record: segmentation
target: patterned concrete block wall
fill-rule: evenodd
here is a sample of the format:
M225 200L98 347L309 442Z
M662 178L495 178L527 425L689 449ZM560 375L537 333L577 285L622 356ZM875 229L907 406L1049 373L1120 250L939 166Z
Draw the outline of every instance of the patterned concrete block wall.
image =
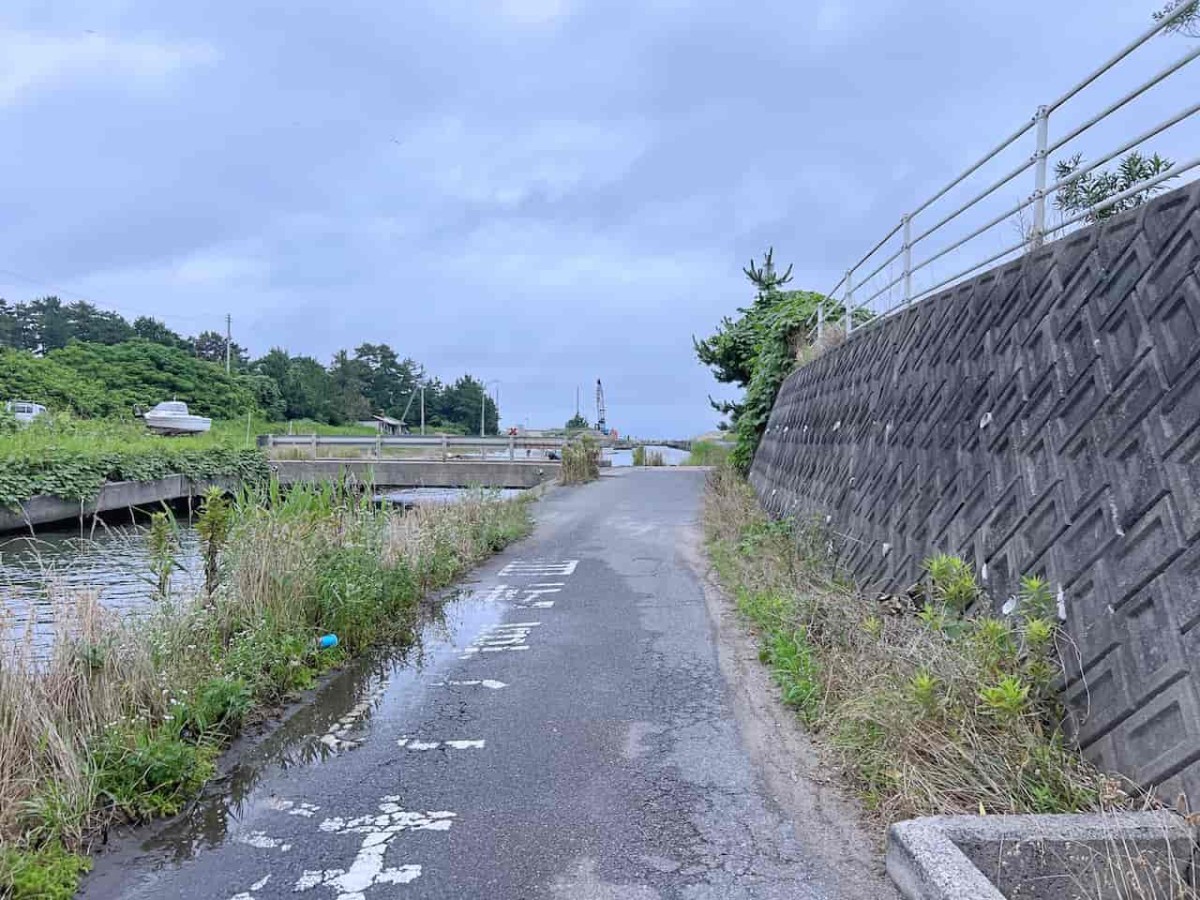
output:
M1164 195L1140 209L1077 233L859 331L847 343L794 372L781 389L750 479L771 514L827 517L849 569L867 587L904 588L916 581L922 560L935 551L955 553L974 563L997 605L1012 593L1021 574L1041 574L1062 588L1069 632L1080 649L1081 665L1071 665L1066 690L1080 743L1101 766L1171 792L1187 789L1194 809L1200 809L1200 323L1200 188L1200 182Z

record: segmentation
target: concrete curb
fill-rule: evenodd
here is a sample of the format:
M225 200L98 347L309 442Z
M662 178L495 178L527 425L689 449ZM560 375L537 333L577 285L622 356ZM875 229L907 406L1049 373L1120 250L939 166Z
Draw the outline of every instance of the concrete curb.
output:
M1147 864L1138 866L1139 878L1146 878L1148 872L1158 872L1166 884L1174 872L1184 875L1200 861L1196 855L1197 830L1176 814L1164 811L1145 813L976 817L930 817L898 823L889 828L886 865L889 876L907 900L1007 900L1018 898L1067 898L1075 886L1113 877L1109 850L1115 849L1121 854L1132 853Z

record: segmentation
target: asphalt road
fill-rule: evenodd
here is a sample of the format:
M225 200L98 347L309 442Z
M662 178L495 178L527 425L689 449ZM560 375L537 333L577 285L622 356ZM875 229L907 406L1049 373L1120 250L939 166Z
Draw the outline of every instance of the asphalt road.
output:
M158 898L381 900L385 898L578 898L592 900L676 898L858 898L890 895L880 882L842 860L823 819L794 821L763 774L762 747L752 753L720 654L718 626L709 611L696 550L702 471L632 470L609 473L597 484L556 491L538 504L536 533L479 569L467 595L447 605L447 621L427 628L420 661L353 668L228 777L210 800L172 827L101 857L82 894L91 900Z

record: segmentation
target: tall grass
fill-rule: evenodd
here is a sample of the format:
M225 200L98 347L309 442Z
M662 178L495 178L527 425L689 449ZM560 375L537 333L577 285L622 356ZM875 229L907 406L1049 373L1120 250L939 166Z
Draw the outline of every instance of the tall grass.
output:
M653 450L643 445L638 445L633 449L631 459L632 465L636 467L662 467L666 465L664 454L658 450Z
M730 448L714 441L699 440L692 442L690 452L683 465L690 466L717 466L723 464L729 456Z
M561 484L577 484L592 481L599 477L599 467L601 451L596 441L588 435L584 435L564 445L562 452L562 460L559 479Z
M502 501L482 493L460 504L419 508L403 513L379 509L348 491L329 485L295 488L284 495L274 485L267 503L248 492L235 500L210 587L201 597L168 596L145 618L122 618L104 609L92 593L55 597L55 637L49 657L35 651L31 637L0 658L0 897L68 897L91 839L113 820L135 821L178 811L210 774L220 749L247 718L308 684L323 670L376 642L411 640L420 598L429 590L446 585L474 563L528 531L529 519L525 501ZM336 651L319 651L317 638L332 631L341 639Z
M979 593L960 563L947 557L931 562L939 578L917 615L873 602L832 577L819 532L768 520L744 479L727 466L711 473L705 503L705 521L710 553L718 573L762 638L762 655L787 700L833 754L862 796L884 821L934 814L1064 812L1116 807L1130 802L1119 784L1098 772L1063 738L1053 687L1052 643L1061 637L1038 606L1047 596L1035 580L1026 615L1008 621L977 613L963 614Z

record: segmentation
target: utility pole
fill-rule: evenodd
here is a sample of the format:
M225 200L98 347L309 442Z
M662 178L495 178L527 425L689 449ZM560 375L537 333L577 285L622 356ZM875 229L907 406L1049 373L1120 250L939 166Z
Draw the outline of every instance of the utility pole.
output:
M421 419L420 432L423 437L425 434L425 386L423 383L420 388L420 415Z
M231 315L227 313L226 318L227 333L226 338L226 370L227 376L231 371Z
M485 437L485 421L486 405L488 397L487 392L487 384L481 382L481 406L480 429L480 438Z

